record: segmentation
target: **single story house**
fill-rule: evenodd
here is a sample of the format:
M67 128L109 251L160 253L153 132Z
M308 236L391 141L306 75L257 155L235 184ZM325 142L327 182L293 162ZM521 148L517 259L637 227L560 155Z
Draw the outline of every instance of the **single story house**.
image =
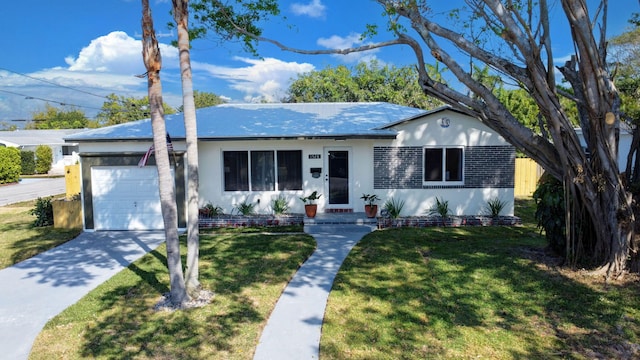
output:
M303 202L298 199L315 191L323 195L317 202L319 212L364 212L363 194L378 194L380 206L390 198L406 201L401 215L424 215L438 198L447 200L455 215L479 215L491 199L498 198L507 203L502 215L513 215L515 149L502 137L477 119L446 106L429 111L385 103L300 103L226 104L197 110L200 188L200 205L211 203L231 214L239 203L248 202L255 204L257 213L272 214L271 202L280 196L286 197L292 213L304 213ZM152 157L145 167L137 164L153 142L151 124L149 119L87 131L69 136L65 140L79 144L85 230L162 229L155 163ZM182 114L165 116L166 125L174 149L171 157L175 178L180 227L186 226L186 153L185 134Z
M64 174L64 169L66 165L72 165L78 162L78 147L76 143L65 142L64 137L83 131L85 129L61 129L59 130L26 130L0 131L0 146L15 147L22 150L33 151L40 145L44 145L49 146L52 150L52 161L50 174L59 175Z

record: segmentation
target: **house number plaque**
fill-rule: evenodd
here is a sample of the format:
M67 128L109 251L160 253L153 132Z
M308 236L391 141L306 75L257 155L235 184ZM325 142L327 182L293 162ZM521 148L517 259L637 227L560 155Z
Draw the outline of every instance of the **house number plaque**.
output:
M309 154L308 157L310 159L321 159L321 154Z

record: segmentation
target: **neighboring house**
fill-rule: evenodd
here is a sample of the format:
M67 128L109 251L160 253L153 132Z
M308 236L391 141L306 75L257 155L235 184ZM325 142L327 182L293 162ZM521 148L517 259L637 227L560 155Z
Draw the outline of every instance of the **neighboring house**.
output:
M42 145L49 146L52 150L52 164L49 174L64 174L64 167L67 165L72 165L78 162L78 149L77 144L73 143L65 142L64 138L73 134L84 131L84 129L63 129L59 130L28 130L0 131L0 146L13 147L29 151L35 151L36 147Z
M402 215L424 215L438 197L447 201L456 215L476 215L481 213L490 199L499 198L507 204L503 215L513 215L515 150L505 139L478 120L447 107L428 111L385 103L280 103L276 104L228 104L197 110L201 206L209 202L231 213L236 205L245 201L256 204L257 213L271 213L271 201L279 196L285 196L293 213L303 213L303 203L298 199L316 190L323 195L317 203L319 212L362 212L364 203L360 198L363 193L380 195L380 205L390 198L406 201ZM153 142L150 119L87 131L69 136L65 140L79 144L81 165L85 230L127 229L162 229L156 172L153 156L145 167L139 167L138 162ZM171 136L174 150L171 161L174 166L180 227L185 227L185 160L185 135L182 114L166 116L167 130Z
M619 171L624 172L626 168L627 164L627 157L631 148L633 137L632 130L626 123L621 123L619 135L618 152L618 163ZM575 128L575 130L580 139L582 146L586 148L586 142L583 135L581 128Z

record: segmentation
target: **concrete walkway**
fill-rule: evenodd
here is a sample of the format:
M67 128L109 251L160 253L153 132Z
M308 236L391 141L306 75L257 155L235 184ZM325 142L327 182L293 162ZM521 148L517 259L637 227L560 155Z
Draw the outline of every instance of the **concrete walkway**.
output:
M96 287L126 267L132 262L159 246L164 240L164 232L85 232L76 238L62 245L8 268L0 270L0 287L2 291L0 298L0 358L16 360L28 358L33 342L47 321L77 301Z
M311 256L300 268L286 288L277 303L262 334L254 356L254 360L282 360L293 359L297 360L318 359L319 355L319 345L326 303L335 277L342 263L355 244L366 234L375 229L375 225L361 225L333 224L331 225L305 225L305 231L313 236L317 242L317 248Z

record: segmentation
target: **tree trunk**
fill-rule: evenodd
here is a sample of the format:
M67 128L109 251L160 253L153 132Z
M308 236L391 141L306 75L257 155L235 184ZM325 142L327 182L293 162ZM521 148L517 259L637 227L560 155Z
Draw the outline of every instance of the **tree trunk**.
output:
M197 126L190 59L190 45L188 30L188 0L173 0L173 10L178 32L178 42L183 98L183 112L186 136L187 156L187 194L188 198L187 211L187 225L188 229L187 240L186 285L188 293L193 295L200 287L199 278L199 169Z
M520 26L524 18L513 15L514 9L505 8L502 1L486 0L474 5L474 10L488 18L495 16L495 25L502 28L501 38L519 52L520 63L516 64L487 51L454 32L430 21L428 17L422 15L418 6L388 1L378 1L384 5L393 7L402 16L407 18L437 60L444 63L459 80L471 90L474 96L467 96L431 78L423 66L419 66L421 84L426 93L449 103L459 109L477 117L540 164L556 178L568 180L568 189L576 188L565 196L578 194L595 231L596 243L587 256L603 264L599 270L611 277L625 270L633 229L634 216L631 210L631 201L618 170L617 159L617 134L619 123L619 96L607 71L605 33L601 34L601 42L597 43L584 0L562 0L562 6L571 27L576 55L564 66L559 68L574 90L584 136L589 150L589 157L585 152L573 127L560 103L553 73L554 69L546 1L540 1L540 25ZM509 76L529 92L537 104L551 140L534 134L517 121L509 111L488 88L478 81L454 59L433 35L447 40L476 60L480 61ZM419 65L424 63L422 51L417 43L408 41L416 53ZM536 38L528 29L541 27L540 38ZM606 23L606 2L601 20ZM578 244L572 239L567 239L568 244ZM580 219L574 213L568 219ZM568 235L577 233L568 231Z
M147 71L149 100L156 162L158 172L161 207L165 231L167 254L167 262L170 279L171 302L175 305L182 305L188 298L186 291L181 262L178 232L177 210L175 194L175 182L172 176L169 157L162 99L162 88L160 80L161 58L160 52L154 29L148 0L142 0L143 10L142 26L143 34L143 58Z

